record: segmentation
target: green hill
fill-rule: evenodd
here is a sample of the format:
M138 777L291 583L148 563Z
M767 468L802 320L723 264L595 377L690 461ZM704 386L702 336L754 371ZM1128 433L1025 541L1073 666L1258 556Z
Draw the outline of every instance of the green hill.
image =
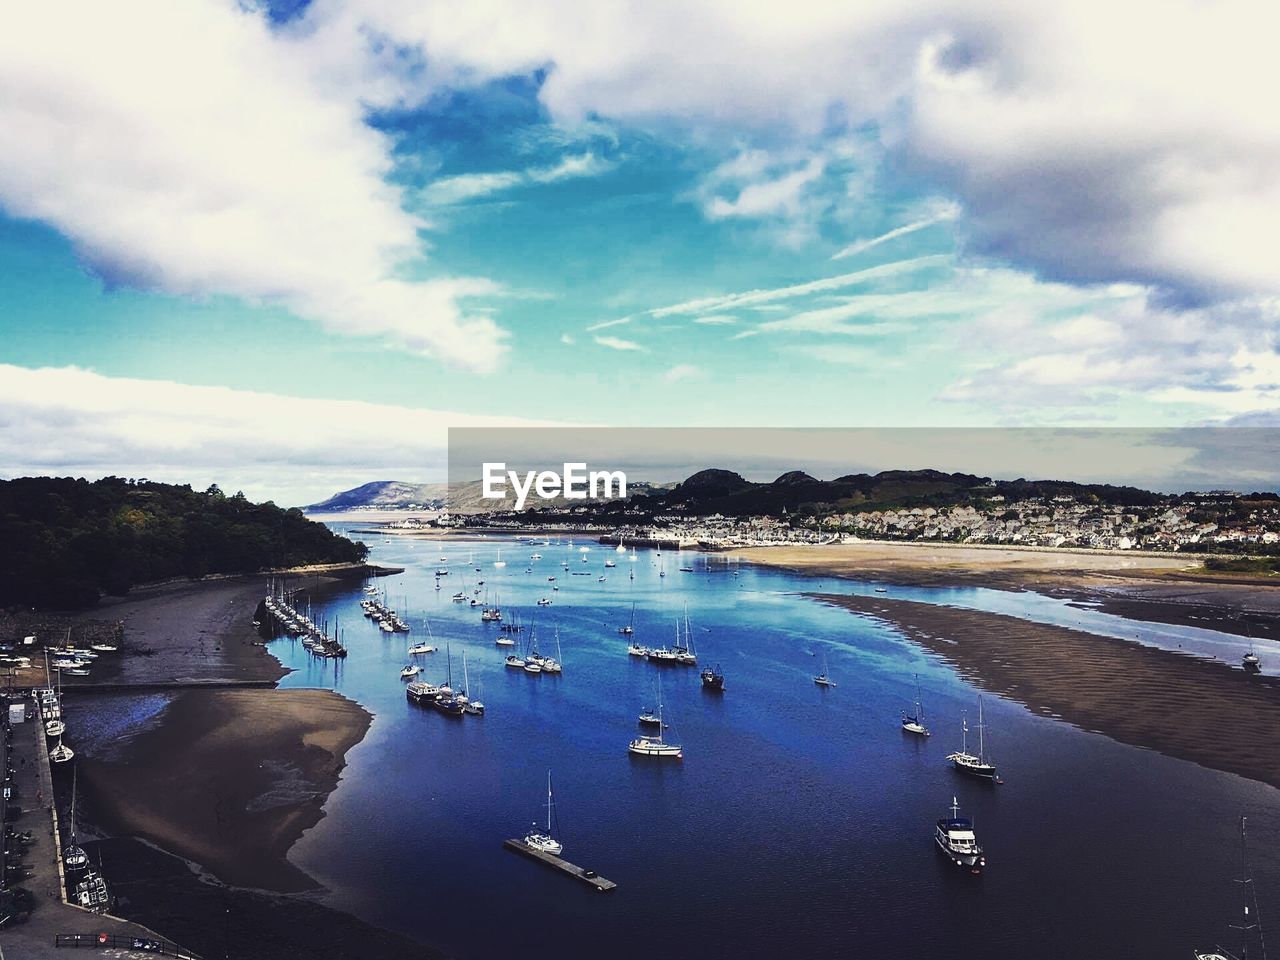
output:
M306 518L300 510L281 508L272 503L253 504L240 494L226 496L215 486L201 493L181 486L109 477L92 483L83 479L35 477L0 482L0 607L17 606L74 610L94 605L103 593L123 596L134 585L179 577L247 573L264 569L315 563L360 562L366 557L367 549Z

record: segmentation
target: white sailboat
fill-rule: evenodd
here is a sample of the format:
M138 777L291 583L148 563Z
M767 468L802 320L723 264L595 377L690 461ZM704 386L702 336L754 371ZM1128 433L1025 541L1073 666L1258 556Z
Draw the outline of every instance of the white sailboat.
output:
M501 552L499 547L497 550L497 555L493 565L496 568L502 568L506 566L506 562L501 559Z
M827 659L824 651L823 658L823 669L821 673L813 678L815 684L824 687L834 688L836 684L828 675Z
M1250 942L1256 943L1261 951L1261 957L1265 960L1266 953L1256 895L1249 865L1246 835L1246 818L1241 816L1240 827L1242 869L1241 887L1242 905L1242 919L1240 923L1232 924L1232 928L1240 932L1242 942L1239 954L1235 954L1221 947L1194 951L1195 960L1244 960L1251 955L1249 950Z
M913 675L915 679L916 693L916 698L914 702L915 712L909 715L904 712L902 718L901 727L904 732L926 737L930 736L930 732L924 724L924 716L920 694L918 675Z
M657 722L657 731L651 735L643 735L632 740L628 749L631 754L646 757L682 759L683 754L681 745L666 742L663 737L662 732L665 726L663 719L663 709L661 695L661 679L659 676L658 689Z
M470 696L469 678L466 653L463 653L464 669L464 686L463 690L464 708L464 712L470 715L483 716L485 712L485 705L479 698L473 699Z
M528 846L545 853L557 856L563 852L563 844L554 838L553 824L554 816L554 804L551 774L549 769L547 781L547 822L545 832L540 832L536 822L528 835L523 840Z
M63 743L60 736L57 746L50 750L49 755L51 761L55 763L64 763L69 761L75 757L74 751Z
M948 755L946 759L952 762L957 771L996 783L1002 782L997 776L996 766L988 761L985 752L985 724L983 718L983 700L979 695L979 720L978 724L979 742L979 750L977 756L967 752L967 717L962 719L962 750Z

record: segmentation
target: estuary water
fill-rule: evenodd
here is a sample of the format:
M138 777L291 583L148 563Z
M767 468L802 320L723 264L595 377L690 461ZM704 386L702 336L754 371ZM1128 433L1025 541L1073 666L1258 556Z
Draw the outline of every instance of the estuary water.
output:
M1007 783L997 787L959 777L943 759L960 745L962 711L975 718L977 692L951 669L888 628L800 596L804 591L871 592L875 587L731 563L689 552L621 554L591 541L433 540L364 536L374 561L407 568L405 573L377 581L414 630L408 637L383 633L360 613L361 586L352 584L317 601L312 614L340 622L351 655L343 662L313 660L295 640L273 640L270 650L294 669L282 685L336 688L376 714L369 736L353 751L324 817L295 847L290 858L328 887L333 904L464 957L841 957L983 958L1188 957L1193 946L1235 942L1228 925L1238 914L1238 817L1248 815L1254 875L1263 913L1280 925L1280 791L1115 742L986 695L987 745ZM892 587L891 596L995 610L1208 655L1232 656L1244 641L1201 630L1136 623L1034 595L985 590ZM564 857L619 883L607 896L501 847L543 817L547 771L553 772ZM455 688L462 683L464 654L471 695L487 704L485 717L450 718L407 701L399 675L409 643L429 639L439 652L416 658L427 681L445 680L449 650ZM471 597L478 593L535 630L543 653L563 652L563 675L532 675L506 668L497 625L480 623L480 608L450 600L456 591ZM720 665L726 678L724 694L704 693L695 668L659 668L625 653L633 607L637 643L668 643L687 610L700 665ZM955 797L975 825L989 865L980 879L958 871L935 850L931 833ZM684 761L644 760L626 753L641 711L656 705L659 675L669 737L684 745ZM900 714L913 700L913 673L919 676L931 738L919 741L899 731ZM825 663L837 687L821 689L811 680Z

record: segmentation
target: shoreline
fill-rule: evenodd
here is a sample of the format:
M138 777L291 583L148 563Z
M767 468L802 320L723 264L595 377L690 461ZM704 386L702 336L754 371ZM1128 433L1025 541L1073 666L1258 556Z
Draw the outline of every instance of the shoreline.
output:
M1036 623L1011 616L898 599L809 593L804 596L886 624L954 668L965 679L992 693L1023 704L1032 711L1127 744L1280 788L1280 753L1255 748L1280 736L1280 678L1249 675L1220 661L1208 660L1059 626ZM1242 728L1251 731L1248 739L1238 736Z
M1017 592L1030 591L1139 621L1201 627L1240 636L1280 640L1280 590L1267 589L1280 583L1260 579L1208 576L1197 571L1187 557L1058 552L950 546L938 551L930 545L869 542L822 546L755 547L734 551L733 555L748 563L788 570L805 576L914 587L973 587Z
M359 956L374 960L437 960L444 955L430 946L385 930L316 899L325 889L287 856L298 839L323 818L326 801L340 783L348 752L362 742L374 717L366 708L328 689L279 689L276 682L289 672L267 648L252 620L265 590L260 576L157 584L78 615L83 622L113 620L124 624L125 639L114 660L93 668L96 676L65 684L71 745L78 727L96 715L125 720L125 735L101 756L82 748L77 759L82 817L106 836L108 883L120 882L124 902L119 912L209 956L221 956L230 937L236 948L232 955L257 960L296 956L327 960ZM132 700L127 682L153 688L168 702L147 726L139 730L127 718ZM306 576L306 589L325 590L342 581L313 570Z
M145 837L167 852L200 864L210 874L230 885L290 894L319 888L318 884L286 858L302 834L322 819L324 803L340 781L346 753L363 739L373 719L366 709L329 690L186 690L171 699L154 725L130 739L112 760L83 757L78 772L96 822L112 834Z

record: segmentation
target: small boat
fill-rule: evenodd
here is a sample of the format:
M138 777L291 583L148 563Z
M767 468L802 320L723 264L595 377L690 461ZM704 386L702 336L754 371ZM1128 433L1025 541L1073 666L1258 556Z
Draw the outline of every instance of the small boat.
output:
M406 686L406 694L409 699L419 703L431 703L440 693L440 688L432 684L420 681L413 681Z
M1254 884L1249 865L1246 835L1246 817L1241 817L1240 824L1242 879L1237 882L1241 885L1242 919L1240 923L1230 925L1241 935L1241 947L1238 955L1218 946L1211 949L1193 951L1195 960L1244 960L1251 955L1250 944L1256 944L1261 950L1260 956L1265 960L1266 954L1262 938L1262 930Z
M495 640L495 645L506 647L514 647L516 643L515 639L509 635L503 635Z
M633 602L631 613L631 617L629 622L626 626L619 628L618 633L624 635L629 636L634 633L635 605Z
M1243 655L1242 660L1243 669L1247 672L1256 674L1261 672L1261 662L1254 650L1251 642L1249 651Z
M924 724L924 718L918 678L915 674L916 698L914 702L915 712L910 715L904 712L902 716L901 727L904 732L926 737L930 736L930 732Z
M681 745L664 742L662 731L666 726L663 719L661 696L661 682L659 678L658 693L659 691L656 720L658 725L655 733L641 736L630 741L628 748L629 754L645 757L682 759L683 754Z
M597 582L602 582L600 583L606 582L606 577L602 575L597 578Z
M464 591L459 591L452 595L452 602L465 602L468 598Z
M979 720L978 724L979 740L979 752L976 756L967 752L967 718L962 718L962 750L948 755L946 759L952 762L955 769L960 772L996 783L1000 783L995 766L988 761L985 754L985 748L982 697L979 695Z
M828 676L827 662L825 652L823 658L823 669L821 673L813 678L815 684L821 687L834 688L837 684Z
M510 654L505 659L505 664L508 668L519 669L524 669L526 665L525 659L517 654Z
M886 593L887 589L883 587L876 587L875 590L876 593Z
M958 817L958 800L953 796L950 818L939 818L936 823L935 840L937 847L956 865L969 869L972 874L979 875L985 866L985 859L982 848L977 841L972 822L969 819Z
M75 755L73 750L62 742L60 737L57 746L49 751L50 760L55 763L64 763L73 759Z
M48 737L53 738L62 736L66 729L65 723L60 719L53 719L45 722L45 732Z
M89 859L85 851L77 844L76 829L77 781L78 769L73 774L73 788L69 819L70 823L69 842L62 847L62 853L64 868L69 871L78 871L89 867Z
M549 576L547 579L548 582L553 582L557 579L556 578L555 576Z
M611 560L607 560L603 563L605 568L616 568L616 562Z
M543 673L543 667L540 660L531 658L525 660L523 666L523 670L528 673L537 674Z
M105 880L102 875L90 866L87 871L84 879L76 885L75 894L75 902L80 906L95 913L107 913L111 906L111 898Z
M632 642L628 647L628 655L646 658L653 652L649 648Z
M501 553L499 548L497 551L497 557L493 563L494 568L502 568L506 566L506 562L501 559Z
M703 689L715 692L723 692L724 686L724 677L718 664L714 668L708 667L701 672L700 676Z
M652 710L642 712L638 717L637 721L640 725L645 726L656 727L660 729L664 726L660 717Z
M415 655L423 655L436 652L436 647L426 643L421 643L408 648L407 653L412 656Z
M545 853L557 856L563 852L563 845L558 841L554 839L553 821L555 820L551 774L548 770L547 789L547 823L545 832L540 832L536 823L530 833L525 836L524 841L528 846Z
M539 553L535 553L530 556L530 560L541 560L543 556Z
M694 568L691 566L679 566L679 572L694 572Z
M463 655L464 665L464 687L463 689L464 713L477 716L483 716L485 713L485 705L480 699L471 699L469 695L470 688L466 654L465 651Z
M548 606L552 604L552 600L548 598L543 597L538 600L537 603L538 606Z
M91 645L91 650L102 653L105 652L115 652L118 650L118 646L110 643L96 643Z
M409 679L416 676L421 672L421 668L415 664L409 664L402 668L400 672L400 679Z

